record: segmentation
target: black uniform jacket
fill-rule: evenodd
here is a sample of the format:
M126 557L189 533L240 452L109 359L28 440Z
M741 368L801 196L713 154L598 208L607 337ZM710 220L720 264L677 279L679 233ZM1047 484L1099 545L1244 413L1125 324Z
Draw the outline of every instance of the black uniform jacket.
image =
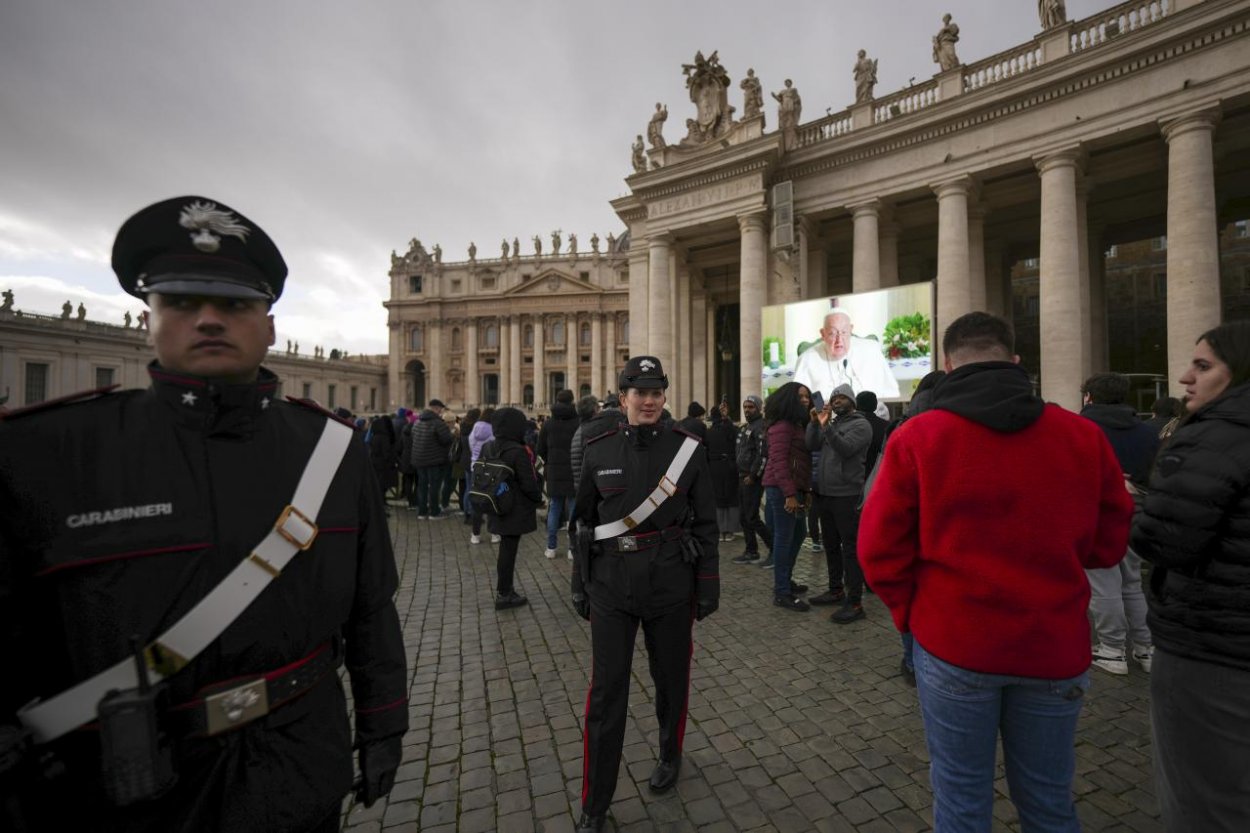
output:
M211 590L262 540L290 499L329 415L275 398L278 379L263 368L257 384L230 386L167 373L152 364L152 388L118 393L0 421L0 638L7 668L0 701L0 722L12 722L16 708L35 697L49 697L128 656L131 635L147 643L164 632ZM345 657L354 696L357 744L401 733L407 727L406 656L393 597L397 575L383 508L363 443L352 441L318 515L319 535L199 657L168 680L171 704L189 702L203 686L284 668L328 643ZM269 831L306 829L331 813L351 787L352 740L342 685L333 671L301 697L242 727L210 738L181 738L175 751L181 778L170 794L129 811L105 807L98 786L98 734L89 726L50 744L68 767L54 793L63 799L38 807L48 829Z
M705 453L698 448L677 482L677 491L630 534L641 535L680 525L690 516L689 530L703 551L694 565L683 563L679 544L675 541L637 552L605 552L591 559L589 584L583 589L583 578L576 569L572 571L572 592L589 591L592 601L641 612L662 610L677 604L691 604L696 596L719 599L718 531L711 478ZM691 435L677 428L623 425L590 440L587 446L574 515L579 522L595 526L621 519L641 505L660 482L683 442ZM650 559L650 570L633 570L628 567L642 559Z

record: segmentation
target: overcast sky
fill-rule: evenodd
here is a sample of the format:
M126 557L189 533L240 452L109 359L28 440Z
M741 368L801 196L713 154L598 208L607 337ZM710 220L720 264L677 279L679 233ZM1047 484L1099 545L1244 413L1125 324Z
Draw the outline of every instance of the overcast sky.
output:
M385 352L389 254L414 237L443 247L445 260L464 260L471 240L484 258L497 255L500 239L575 232L586 250L591 234L623 231L607 202L626 193L631 140L644 129L657 100L670 108L665 138L675 143L693 110L679 65L716 49L732 80L730 101L742 112L740 80L751 66L764 84L769 130L778 122L770 93L791 77L802 95L804 123L847 106L855 98L851 70L859 47L880 60L878 97L933 76L929 40L948 10L962 29L957 54L966 64L1027 41L1040 31L1035 0L778 0L642 0L608 3L597 0L302 2L147 0L0 0L0 288L14 289L19 310L58 314L64 301L85 302L89 318L115 322L143 305L119 290L108 262L115 229L135 210L165 198L194 193L219 200L249 216L276 240L292 272L276 311L278 338L362 352ZM1104 0L1069 0L1068 17L1079 19L1115 5Z

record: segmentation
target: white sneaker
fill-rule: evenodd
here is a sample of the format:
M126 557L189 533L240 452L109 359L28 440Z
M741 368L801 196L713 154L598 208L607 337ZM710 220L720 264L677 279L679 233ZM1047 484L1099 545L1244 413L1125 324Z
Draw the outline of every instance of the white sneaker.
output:
M548 548L544 550L544 554L547 559L554 559L557 554L557 550L553 548Z
M492 534L490 539L492 544L501 542L501 536L497 534Z
M1094 646L1092 650L1093 657L1092 664L1111 674L1120 675L1127 675L1129 671L1128 663L1123 652L1106 647L1100 644Z
M470 543L475 545L481 543L481 536L474 534L470 538Z
M567 560L569 561L573 561L574 559L574 555L571 549L570 548L567 552Z
M1151 669L1154 650L1153 646L1150 646L1140 651L1135 648L1132 654L1133 660L1140 664L1143 669L1146 673L1150 673Z
M417 517L418 520L428 520L428 516L419 514Z

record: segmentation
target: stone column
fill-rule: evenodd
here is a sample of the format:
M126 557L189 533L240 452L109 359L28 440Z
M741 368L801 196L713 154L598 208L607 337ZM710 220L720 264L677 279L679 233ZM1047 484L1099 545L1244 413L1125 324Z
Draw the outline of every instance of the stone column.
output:
M671 284L669 266L673 238L667 234L652 235L648 242L649 259L648 268L648 312L646 326L646 350L642 354L660 357L662 363L671 361L673 343L670 323L672 311L670 302Z
M442 323L434 319L424 324L425 329L426 349L428 359L426 377L426 392L427 402L432 398L446 399L445 392L442 388L446 373L445 361L442 346Z
M605 321L605 348L603 354L603 373L601 386L592 391L592 394L598 397L603 395L607 389L615 389L617 372L617 321L615 312L609 312L604 315Z
M591 336L592 340L591 351L591 394L597 396L601 396L604 390L603 381L604 377L603 372L603 314L599 312L592 312L591 317Z
M935 357L940 367L943 358L940 354L941 338L945 328L957 318L971 310L971 297L969 273L968 220L968 196L972 183L970 177L964 176L934 186L939 210L938 256L936 313L932 328Z
M575 398L578 392L578 379L579 335L577 327L576 313L568 313L566 317L565 330L566 338L565 342L566 352L566 372L565 387L573 392Z
M1043 335L1041 347L1041 392L1044 399L1075 411L1080 409L1082 373L1086 363L1081 336L1081 302L1079 233L1076 190L1079 150L1074 148L1036 160L1041 179L1040 269L1039 280L1039 329Z
M534 329L533 367L535 395L534 399L536 409L540 407L548 407L549 400L545 364L545 346L544 315L539 314L532 317Z
M641 240L631 236L631 244L629 252L629 319L630 325L628 345L629 356L647 354L648 342L649 302L649 247ZM616 363L614 348L613 353L613 368ZM615 373L611 373L613 383L615 382Z
M1089 189L1083 173L1078 172L1075 183L1077 236L1078 282L1080 290L1080 309L1079 318L1081 355L1082 359L1081 378L1082 382L1091 375L1093 367L1091 310L1092 306L1092 291L1090 279L1088 220L1087 206Z
M984 230L985 209L979 201L969 207L968 214L969 276L969 295L970 309L984 311L987 303L987 295Z
M403 359L404 348L402 330L398 322L388 322L389 332L388 391L389 404L392 411L400 407L411 407L410 403L404 401L404 394L401 379L401 369L407 364ZM0 369L4 371L1 375L5 378L17 378L17 364ZM9 361L16 362L16 352L6 350ZM292 387L285 393L294 396L300 392ZM4 353L0 353L0 358L5 358Z
M740 364L739 395L744 396L761 388L761 366L762 312L767 296L767 256L768 236L767 215L763 212L738 216L741 236L740 281Z
M507 401L520 407L523 399L523 389L521 373L522 358L521 341L522 332L521 317L517 315L512 317L509 329L510 344L509 369L509 384L511 392L511 398Z
M499 347L498 354L499 404L506 404L511 401L511 376L510 371L511 347L509 319L505 316L499 316Z
M1219 121L1218 110L1205 110L1162 124L1163 137L1168 144L1167 273L1168 382L1171 394L1178 397L1184 392L1178 381L1189 365L1195 340L1205 331L1219 324L1221 312L1217 215L1214 184L1213 133Z
M881 205L880 201L874 199L851 207L853 222L853 292L857 293L881 288L880 242L878 221Z
M690 367L691 377L690 394L691 398L699 401L711 410L709 402L711 395L708 383L707 366L707 356L709 349L707 329L707 303L706 294L701 290L691 295L689 320L690 338Z
M899 224L892 219L893 209L884 208L879 215L878 223L880 286L885 287L897 286L899 282L898 261L898 250L901 228Z
M676 390L673 399L684 415L685 406L693 399L691 380L692 374L691 304L690 278L689 270L682 264L677 271L677 314L678 326L675 331L676 345L674 368L676 372Z
M826 254L819 233L818 223L807 217L799 217L796 224L801 246L801 276L800 289L802 298L809 300L817 298L825 292L826 280Z
M478 365L479 357L477 318L469 318L466 327L465 353L466 359L466 377L465 398L466 406L481 405L481 388Z

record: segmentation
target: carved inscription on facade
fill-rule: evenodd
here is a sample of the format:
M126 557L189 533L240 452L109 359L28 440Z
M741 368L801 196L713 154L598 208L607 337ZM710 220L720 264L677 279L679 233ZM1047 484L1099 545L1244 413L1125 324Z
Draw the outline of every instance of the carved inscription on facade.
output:
M762 191L762 180L759 174L735 179L696 190L649 202L647 206L647 215L649 219L664 217L713 205L726 202Z

